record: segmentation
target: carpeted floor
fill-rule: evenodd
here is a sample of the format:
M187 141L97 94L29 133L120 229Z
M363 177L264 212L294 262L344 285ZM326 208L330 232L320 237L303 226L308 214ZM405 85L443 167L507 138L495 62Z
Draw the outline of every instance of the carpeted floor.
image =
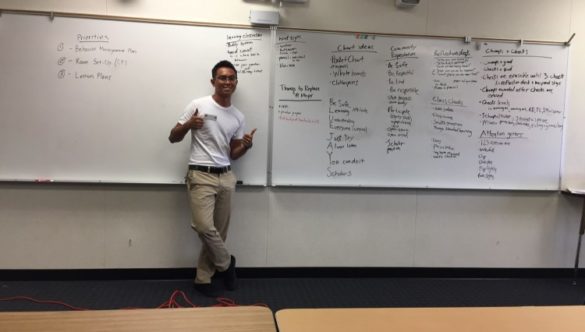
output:
M210 306L220 304L252 305L257 304L266 305L275 312L285 308L352 307L441 307L578 305L583 304L585 296L585 279L579 279L575 286L572 279L545 278L531 279L448 279L426 278L241 278L237 291L225 291L222 299L205 298L192 288L192 280L135 280L113 281L0 281L0 311L27 311L72 310L58 303L36 303L32 300L62 302L75 307L89 309L152 308L164 305L175 293L174 303L183 306L190 306L188 301L197 306ZM186 299L181 296L176 291L182 291Z

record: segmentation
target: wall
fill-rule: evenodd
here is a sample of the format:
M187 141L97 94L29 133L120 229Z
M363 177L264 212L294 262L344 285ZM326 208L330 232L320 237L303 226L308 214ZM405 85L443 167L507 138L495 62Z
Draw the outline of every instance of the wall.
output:
M529 192L395 189L265 188L239 187L233 207L235 212L228 245L236 255L240 266L253 267L319 266L478 267L573 267L583 200L553 192ZM200 243L189 227L189 214L185 190L182 186L52 184L26 184L0 183L0 269L119 268L193 267ZM585 132L579 128L585 119L585 96L576 88L582 85L585 49L581 36L585 35L585 23L576 21L585 16L585 2L577 0L439 0L424 0L413 10L396 10L392 0L310 0L305 4L279 7L283 27L398 33L490 37L562 41L577 33L571 48L570 83L567 117L563 187L585 188L585 152L578 143L585 141ZM248 24L249 9L276 9L270 1L234 0L166 0L48 0L0 0L0 8L82 13L225 23Z

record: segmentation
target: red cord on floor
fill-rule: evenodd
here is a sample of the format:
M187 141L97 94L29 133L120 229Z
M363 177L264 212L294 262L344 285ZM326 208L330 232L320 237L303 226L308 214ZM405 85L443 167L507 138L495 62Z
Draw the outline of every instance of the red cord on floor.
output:
M89 309L77 307L68 304L63 302L51 300L40 300L25 296L13 296L15 297L1 298L0 297L0 301L12 301L23 300L35 303L44 304L50 304L63 306L69 309L74 310L89 310Z
M171 294L170 298L157 307L158 309L167 308L177 308L202 307L202 306L194 304L183 291L176 290ZM0 301L8 302L13 301L18 301L22 300L40 304L49 304L62 306L71 310L79 311L88 310L92 310L92 309L77 307L60 301L50 300L40 300L25 296L14 296L12 297L0 298ZM238 304L232 299L221 297L216 298L217 304L211 305L211 307L226 307L243 306ZM265 303L257 303L250 306L261 306L268 307ZM119 309L145 309L147 308L129 307Z

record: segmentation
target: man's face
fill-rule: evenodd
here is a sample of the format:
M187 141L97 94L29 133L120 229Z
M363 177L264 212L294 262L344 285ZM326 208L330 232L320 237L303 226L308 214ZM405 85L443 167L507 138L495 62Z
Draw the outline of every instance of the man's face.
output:
M215 90L215 94L220 96L227 97L231 96L235 90L237 85L236 73L233 69L225 67L221 67L217 69L215 78L211 80L212 85L213 85Z

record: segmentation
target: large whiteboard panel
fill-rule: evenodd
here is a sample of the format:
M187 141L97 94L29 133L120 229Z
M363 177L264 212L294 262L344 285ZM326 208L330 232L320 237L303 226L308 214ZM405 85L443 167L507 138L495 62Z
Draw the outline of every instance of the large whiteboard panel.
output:
M213 93L210 81L212 65L223 59L231 60L239 70L239 86L232 102L246 115L247 131L257 127L254 149L234 164L239 178L244 184L265 185L267 169L269 79L271 42L270 31L260 30L202 27L58 17L51 21L48 17L4 13L0 18L0 152L0 180L23 180L46 179L58 181L90 181L144 183L182 183L186 172L190 135L181 144L169 144L167 136L191 99Z
M272 185L464 188L558 190L564 115L567 61L568 52L566 47L504 43L466 43L454 40L421 39L314 32L280 31L277 36Z

